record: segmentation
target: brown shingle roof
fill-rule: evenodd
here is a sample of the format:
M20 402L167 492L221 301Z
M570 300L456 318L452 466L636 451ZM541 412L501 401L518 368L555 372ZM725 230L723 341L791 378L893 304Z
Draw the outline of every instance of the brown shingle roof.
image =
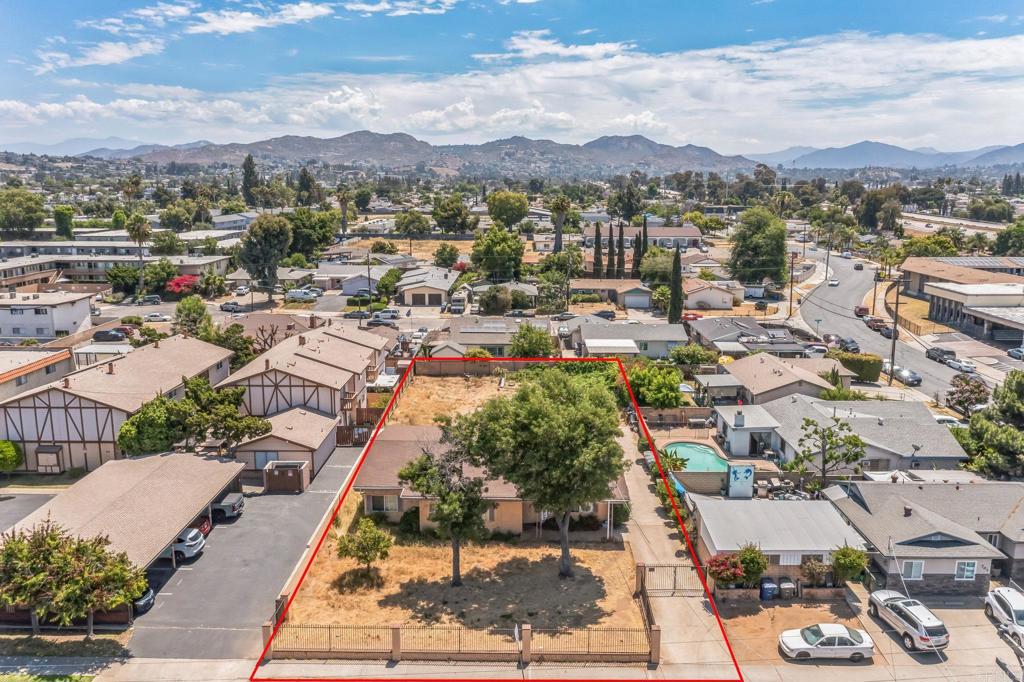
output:
M245 441L245 445L270 437L276 437L304 448L315 450L321 446L329 437L333 438L334 429L340 421L339 417L329 417L318 412L301 408L293 408L276 414L267 418L271 425L272 431L268 434Z
M752 394L757 395L798 382L802 382L817 386L823 390L831 387L828 381L819 376L819 372L826 372L832 369L826 363L834 366L839 364L834 360L816 359L806 362L801 359L782 359L766 353L760 353L739 359L727 366L727 371L744 385Z
M940 258L924 257L910 257L905 260L900 269L903 273L912 273L925 275L934 280L941 280L961 284L1012 283L1024 283L1024 277L1007 273L989 271L947 263Z

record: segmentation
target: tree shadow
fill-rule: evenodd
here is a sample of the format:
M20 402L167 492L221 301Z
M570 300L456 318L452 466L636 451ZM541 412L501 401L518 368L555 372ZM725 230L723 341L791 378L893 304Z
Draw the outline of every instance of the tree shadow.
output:
M7 637L0 640L0 656L7 657L87 657L108 658L123 660L131 656L128 650L118 639L98 636L90 640L74 635L59 636L44 634L39 636Z
M385 581L379 567L372 567L368 570L360 567L348 570L337 577L332 583L332 587L337 591L341 593L349 593L358 591L364 589L379 589L383 587Z
M517 558L502 562L492 569L474 568L463 574L463 586L453 588L447 579L429 581L424 579L411 580L401 584L397 593L385 596L378 603L383 607L398 607L411 613L416 620L428 624L452 622L472 628L511 627L516 623L527 622L538 628L585 627L595 625L611 613L596 604L607 595L604 580L586 567L574 564L574 576L567 578L559 578L557 559L533 560Z

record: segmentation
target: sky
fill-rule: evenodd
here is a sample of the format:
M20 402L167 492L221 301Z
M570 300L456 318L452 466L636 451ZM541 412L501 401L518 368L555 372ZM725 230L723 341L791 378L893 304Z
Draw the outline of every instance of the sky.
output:
M957 150L1024 141L1024 5L1020 1L820 0L303 0L45 0L0 0L0 142L56 142L72 137L117 136L149 143L247 142L285 134L330 137L358 130L405 132L435 144L474 143L515 135L579 143L604 135L641 134L670 145L696 144L731 154L775 151L792 145L840 146L868 139L906 146Z

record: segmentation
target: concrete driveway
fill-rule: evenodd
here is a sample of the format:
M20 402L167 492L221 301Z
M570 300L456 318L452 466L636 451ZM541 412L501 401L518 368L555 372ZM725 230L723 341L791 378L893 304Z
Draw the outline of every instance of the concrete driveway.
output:
M133 656L147 658L224 659L254 658L262 649L260 625L272 615L274 600L298 561L315 527L350 473L361 448L338 448L305 493L294 495L260 495L247 498L244 514L236 520L216 525L208 538L204 552L198 559L173 571L167 568L153 572L157 582L162 581L153 608L137 619L129 648Z
M44 494L7 494L0 488L0 532L5 531L10 528L51 499L54 495Z

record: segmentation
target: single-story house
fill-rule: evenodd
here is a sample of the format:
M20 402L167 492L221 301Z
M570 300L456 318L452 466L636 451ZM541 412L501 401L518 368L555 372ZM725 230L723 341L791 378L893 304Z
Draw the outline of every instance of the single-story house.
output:
M763 352L735 360L724 367L724 371L735 380L734 384L740 388L734 394L735 401L744 404L761 404L797 393L817 398L822 391L833 387L824 376L835 371L843 387L849 388L854 373L842 366L838 361L828 358L779 358ZM724 393L708 391L710 402L725 397ZM718 383L722 388L728 384ZM699 385L701 375L697 375Z
M443 335L430 345L432 349L447 341L466 351L475 348L481 348L495 357L508 357L513 338L521 325L529 324L548 332L548 326L546 321L528 318L484 317L468 315L453 318L450 322L447 337Z
M697 540L695 549L702 565L715 555L735 553L748 543L758 546L768 558L770 564L764 575L777 578L788 577L794 580L802 580L800 566L811 558L829 564L833 550L844 547L865 548L865 542L856 531L847 524L833 506L825 501L809 501L745 499L719 499L690 493L687 498L695 510L694 518Z
M235 448L234 456L246 465L244 475L251 479L258 478L262 483L262 470L273 461L304 462L309 463L311 477L317 474L334 451L337 443L336 431L340 418L300 408L291 408L268 417L272 429L270 433L241 443Z
M449 302L449 292L454 282L458 279L459 273L447 268L428 266L406 271L396 285L396 300L400 305L423 306L434 306L438 307Z
M571 279L570 284L570 295L581 294L598 294L602 300L614 303L623 308L650 308L652 304L652 290L645 285L638 279Z
M539 293L538 287L533 284L513 281L494 284L485 280L461 287L460 290L468 290L471 296L470 301L476 300L492 287L497 286L508 291L511 296L516 291L527 297L530 302L530 307L536 307L537 298Z
M350 296L356 295L362 290L368 290L376 294L377 283L391 268L387 266L377 265L343 264L326 261L320 261L316 267L316 273L313 278L313 283L326 290L340 290L343 295Z
M795 339L789 330L782 328L767 328L758 323L753 317L706 317L688 322L690 335L694 342L732 357L740 357L756 351L760 351L781 357L797 358L806 356L804 346Z
M910 257L906 259L900 267L903 278L903 293L910 296L928 299L932 295L926 288L927 284L945 283L967 285L992 284L1024 284L1024 278L1011 266L1012 262L1006 263L1007 267L995 269L976 267L993 262L987 257L973 258Z
M439 448L440 429L434 426L410 425L389 425L381 429L368 456L367 466L361 467L352 488L362 493L365 513L383 513L391 522L396 522L411 509L417 509L421 529L430 529L434 524L428 519L431 501L399 481L398 472L407 464L422 454L424 449ZM485 524L488 530L518 534L534 529L549 516L546 512L536 509L529 501L521 499L515 486L501 479L487 478L483 496L492 506L485 514ZM620 477L610 488L606 497L584 505L574 511L574 516L593 515L604 522L614 505L628 503L628 493L624 480ZM472 476L484 476L483 469L472 468L466 473Z
M1024 572L1024 483L987 481L975 483L903 483L851 481L838 483L826 489L824 495L847 521L868 541L872 570L887 581L889 587L900 589L905 580L911 590L921 593L967 594L982 595L988 591L990 578L996 573L1021 579Z
M683 279L683 308L691 310L731 310L734 303L734 295L732 291L714 282L694 277Z
M614 355L631 357L642 356L652 359L667 359L673 347L687 344L688 339L683 325L669 325L629 324L609 322L593 317L584 317L570 321L574 326L569 327L571 344L581 357ZM592 319L597 322L587 322Z
M317 270L286 267L277 267L277 285L296 287L312 283ZM259 286L259 282L255 282L245 269L239 269L225 276L228 283L231 287L246 286Z

